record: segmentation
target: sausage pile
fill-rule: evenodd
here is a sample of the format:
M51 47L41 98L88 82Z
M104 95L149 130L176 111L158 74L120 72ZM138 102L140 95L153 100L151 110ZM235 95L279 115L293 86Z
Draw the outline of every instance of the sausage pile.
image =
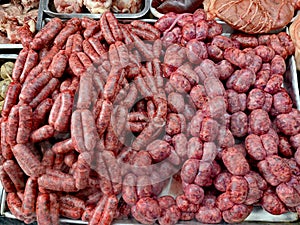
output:
M109 224L115 219L131 217L144 224L152 224L158 221L162 225L176 224L180 220L197 220L203 223L218 223L223 220L229 223L241 222L249 215L254 205L260 205L271 214L281 214L288 211L300 212L300 166L300 112L294 108L290 96L282 86L286 69L285 59L295 51L289 35L282 33L256 37L243 34L235 34L230 37L222 36L222 27L213 20L207 20L204 10L198 10L193 14L166 14L153 25L134 20L131 24L120 24L111 12L104 13L99 21L74 18L64 23L55 17L33 38L22 35L24 47L17 59L3 107L1 121L1 136L0 179L7 193L7 205L12 214L27 223L37 220L38 224L59 224L59 216L87 221L91 224ZM171 177L183 184L176 196L159 196Z

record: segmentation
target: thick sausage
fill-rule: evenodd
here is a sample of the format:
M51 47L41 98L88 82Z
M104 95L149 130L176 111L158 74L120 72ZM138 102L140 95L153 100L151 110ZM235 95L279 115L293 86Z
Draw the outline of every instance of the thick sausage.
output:
M40 193L37 198L36 206L36 210L37 220L38 224L44 225L51 224L50 204L50 198L49 194L42 194Z
M42 174L44 169L43 169L39 160L37 156L33 154L33 153L26 145L20 144L16 144L12 149L12 151L18 163L26 175L31 176L38 177L39 174Z
M30 216L34 214L35 212L35 206L37 199L37 182L36 178L33 178L31 177L27 180L24 192L24 198L22 202L22 211L25 217L26 216Z
M66 68L68 62L68 58L65 53L64 51L59 51L54 57L48 69L51 73L53 77L59 78L62 77L63 74Z
M37 95L29 104L29 106L33 108L33 109L37 107L40 103L52 94L54 94L56 89L59 85L59 80L56 78L52 78L44 87Z
M18 130L16 138L16 142L19 144L24 144L28 142L29 141L30 133L32 129L33 123L33 116L32 109L30 106L26 105L21 105L19 108L19 121Z
M34 50L39 50L52 41L60 31L63 27L63 23L59 18L55 18L48 22L43 29L36 34L33 40L30 44L30 47Z
M17 104L19 94L20 94L22 86L18 83L16 82L12 82L8 87L6 94L6 96L3 105L2 112L2 116L5 118L7 118L9 114L12 107Z
M11 160L7 160L3 165L3 168L5 172L6 172L10 179L13 183L17 191L20 191L24 189L25 185L24 178L24 174L20 167L19 166L15 161Z

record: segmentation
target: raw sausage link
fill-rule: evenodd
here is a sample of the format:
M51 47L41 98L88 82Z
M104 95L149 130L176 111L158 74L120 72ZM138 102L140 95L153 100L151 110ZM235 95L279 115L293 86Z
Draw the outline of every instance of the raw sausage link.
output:
M55 191L72 192L76 192L77 190L77 188L75 186L75 180L72 176L68 174L64 174L64 176L62 177L60 177L52 175L44 174L38 178L38 186L46 189Z
M110 29L107 19L107 17L105 16L101 16L100 21L100 27L103 33L104 38L109 45L113 44L116 41L113 35L111 30ZM104 13L103 15L105 15Z
M20 94L19 99L25 102L26 103L30 103L37 95L43 88L51 79L52 78L50 73L44 71L41 73L29 83L27 88L22 90L22 91Z
M112 34L116 42L117 41L122 41L123 39L123 34L119 26L119 24L116 18L113 14L114 13L108 12L107 12L102 15L105 17L106 17L106 19Z
M84 73L80 78L79 89L78 93L78 97L76 105L77 109L89 109L92 101L92 91L91 93L92 85L92 74L88 73Z
M3 164L3 168L5 172L6 172L10 179L13 183L17 191L20 191L24 189L25 185L24 178L24 174L20 167L19 166L15 161L11 160L8 160Z
M63 74L66 68L68 61L68 59L64 51L59 51L54 57L48 69L51 73L53 77L60 78Z
M22 144L16 144L12 149L12 151L18 163L26 175L29 176L38 177L38 175L43 173L44 172L44 168L42 167L40 162L38 158L26 145Z
M14 185L12 181L8 175L5 171L2 165L0 167L0 176L1 184L3 185L4 189L7 193L14 192L16 191L14 190L16 190Z
M45 225L51 224L50 204L50 198L49 194L43 193L45 194L40 193L37 198L36 206L36 210L37 220L38 224Z
M24 144L28 142L32 128L33 124L33 116L32 109L30 106L26 105L21 105L19 108L19 121L18 130L16 138L16 142L19 144Z
M27 57L29 50L28 48L24 47L20 52L17 58L15 63L14 68L12 75L12 77L15 82L18 82L24 68Z
M99 137L101 137L105 131L109 124L110 120L110 118L113 107L111 102L107 100L104 100L102 104L102 108L100 113L96 121L97 132L98 132Z
M36 178L31 178L31 177L27 180L24 192L24 198L22 202L22 211L25 217L26 216L30 216L34 214L35 212L35 205L37 198L37 182Z
M60 31L63 27L63 24L61 20L57 18L55 18L48 22L43 29L36 34L33 40L30 44L30 47L34 50L39 50L52 41Z
M8 136L7 127L7 123L8 125L7 121L3 120L1 123L1 146L2 154L5 159L11 159L13 158L13 154L11 150L10 146L7 141L7 134Z
M76 167L74 172L75 184L75 185L78 190L86 188L88 184L90 170L92 158L91 159L91 154L88 152L82 152L78 157L78 159ZM79 206L77 205L76 205L77 207Z
M154 34L155 35L155 39L158 39L160 37L161 33L156 27L154 27L151 25L145 22L137 20L134 20L131 24L132 26L142 30L146 30Z
M53 42L54 44L60 48L64 46L67 41L68 37L75 33L77 31L78 31L81 20L77 18L72 18L72 19L68 21L65 27L58 33Z
M50 214L51 224L54 225L58 225L60 224L59 217L59 205L58 198L57 194L53 193L48 194L50 195Z
M83 64L81 62L79 58L76 53L72 53L69 58L69 65L73 73L78 77L79 77L85 72L85 68Z
M57 154L64 154L69 152L73 150L74 150L74 146L71 138L69 139L67 139L61 142L58 142L53 145L52 150L54 152Z
M8 208L13 215L18 219L20 220L24 220L25 219L23 214L22 211L22 202L20 198L18 197L17 193L8 193L6 199Z
M93 47L88 40L84 40L82 44L83 44L83 49L84 53L88 55L88 56L96 66L101 64L102 63L101 58Z
M24 83L25 80L27 76L31 69L35 67L37 65L38 59L38 53L37 53L34 51L30 49L28 52L28 54L24 65L23 70L21 74L19 79L21 84Z
M52 78L44 87L38 94L29 104L33 109L37 107L40 103L52 94L58 86L59 84L59 80L56 78Z
M87 151L92 151L96 145L97 137L97 131L96 127L92 113L88 110L77 110L72 114L71 125L71 133L72 141L74 145L74 148L80 153Z
M11 145L12 146L16 144L16 141L19 124L19 107L20 106L17 105L13 106L9 115L7 122L7 134L6 139L7 143Z
M57 117L54 124L54 129L57 131L62 132L66 132L69 130L70 126L71 115L72 111L73 103L73 95L70 91L66 91L61 93L61 103L59 111L57 115Z
M30 140L34 143L43 141L48 139L54 136L54 128L52 126L48 125L44 125L44 126L32 132L31 137L30 135Z
M2 117L7 118L9 114L12 107L17 104L19 94L20 94L22 86L18 83L16 82L12 82L8 87L6 94L6 96L3 104L2 113Z
M51 109L53 104L53 100L49 98L47 98L41 102L36 108L33 112L32 121L33 121L32 130L36 130L38 127L42 126L45 121L46 121L46 117L48 113L49 113Z

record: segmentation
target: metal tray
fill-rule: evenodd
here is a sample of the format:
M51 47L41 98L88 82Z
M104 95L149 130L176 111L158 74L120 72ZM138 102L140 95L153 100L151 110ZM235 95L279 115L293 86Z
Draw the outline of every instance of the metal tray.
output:
M78 18L87 17L91 18L98 19L100 18L101 14L81 13L73 13L69 14L63 13L59 13L54 10L53 0L41 0L40 3L43 7L43 12L49 16L52 17L57 17L62 19L64 18L65 19L77 17ZM128 13L115 13L116 18L121 19L135 19L143 17L149 11L150 5L150 0L143 0L144 2L143 6L142 4L142 9L140 12L132 14Z
M262 224L278 223L282 224L286 224L294 222L298 224L298 217L297 213L290 212L280 215L273 215L267 212L260 207L255 207L249 216L248 216L243 224L253 225L257 225L258 222ZM287 70L285 75L284 86L287 90L291 96L294 102L295 107L300 111L300 102L298 82L296 66L294 56L290 56L287 62ZM6 194L0 182L0 196L1 200L0 205L0 215L12 219L16 219L14 215L9 212L6 203ZM166 195L170 195L177 196L181 191L179 182L174 179L170 178L168 185L164 189L161 196ZM139 223L133 219L129 220L117 220L112 223L118 225L138 225ZM61 223L72 224L87 224L89 223L79 220L74 220L66 218L61 218L60 221ZM8 59L16 60L17 56L16 54L0 54L0 60L8 61ZM198 222L194 221L179 221L178 225L201 225L203 224Z
M150 11L154 17L159 18L160 18L166 14L163 14L159 12L153 7L152 6L152 1L154 0L150 0Z
M253 225L257 225L257 223L264 224L277 223L282 224L295 223L299 224L298 219L297 213L290 212L280 215L273 215L267 212L260 207L255 207L251 213L242 224ZM286 62L287 64L287 69L286 73L284 77L284 87L289 93L294 103L294 107L300 110L300 101L298 81L296 66L294 56L290 56ZM181 185L176 180L171 178L161 194L161 196L165 195L169 195L176 196L181 193ZM0 216L3 216L7 218L16 219L9 211L6 204L6 194L0 182ZM222 24L223 30L223 35L229 36L235 31L223 21L218 21L218 23ZM130 220L117 220L112 223L118 225L136 225L141 224L136 221L132 219ZM74 220L66 218L60 218L60 222L66 224L87 224L89 223L79 220ZM0 54L0 61L8 61L10 58L13 62L17 58L17 54ZM203 225L195 220L193 221L179 221L177 225ZM155 23L156 19L140 19L143 21L151 23ZM42 20L42 24L47 23L50 19L49 17ZM125 23L133 21L129 19L121 21ZM286 31L288 34L288 30L286 27Z

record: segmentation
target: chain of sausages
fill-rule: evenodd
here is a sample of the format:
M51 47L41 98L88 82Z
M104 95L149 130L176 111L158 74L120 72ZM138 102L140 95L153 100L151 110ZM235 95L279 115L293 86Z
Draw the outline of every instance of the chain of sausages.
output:
M0 178L6 192L8 209L19 219L27 223L36 221L40 224L59 224L59 216L87 221L91 224L111 224L114 219L132 216L142 224L152 224L157 221L162 225L174 225L180 220L191 220L195 218L202 223L219 223L223 220L229 223L241 222L249 215L254 204L259 204L270 213L281 214L289 210L300 211L300 192L298 192L300 168L300 114L293 106L292 99L282 86L286 69L285 59L294 52L294 47L288 35L284 33L265 35L258 37L241 34L235 34L230 37L222 36L222 26L212 20L207 20L204 10L198 10L193 14L167 14L157 21L154 26L141 21L133 21L129 24L120 24L111 12L104 13L98 21L87 18L74 18L64 23L56 18L50 21L19 54L3 106L1 122L1 141ZM159 196L167 185L171 176L183 187L172 196Z

